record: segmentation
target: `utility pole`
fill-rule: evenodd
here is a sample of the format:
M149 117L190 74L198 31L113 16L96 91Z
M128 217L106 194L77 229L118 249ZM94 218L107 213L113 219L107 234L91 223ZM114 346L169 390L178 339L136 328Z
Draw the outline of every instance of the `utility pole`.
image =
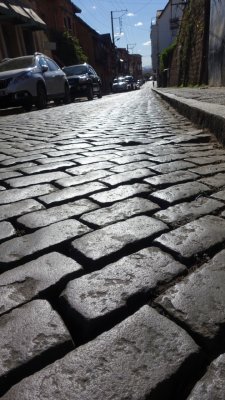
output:
M114 24L113 21L114 19L118 19L122 17L126 12L128 12L127 8L126 10L119 10L111 11L111 21L112 33L112 37L113 45L115 46L114 28ZM113 14L114 13L124 13L118 17L114 17Z
M114 10L116 11L111 11L111 22L112 34L113 50L114 54L115 70L115 74L117 77L117 58L115 42L114 29L114 19L118 19L122 18L124 14L128 12L128 10ZM114 17L113 13L121 13L123 14L118 17Z

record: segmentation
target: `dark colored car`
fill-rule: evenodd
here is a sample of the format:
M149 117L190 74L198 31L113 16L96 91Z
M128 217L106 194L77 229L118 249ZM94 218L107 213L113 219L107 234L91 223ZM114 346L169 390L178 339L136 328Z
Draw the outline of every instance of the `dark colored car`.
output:
M133 76L128 75L126 76L125 77L126 81L130 84L131 90L136 90L137 88L136 82Z
M63 67L63 70L67 76L69 82L70 90L70 96L72 101L78 97L86 97L90 100L93 100L94 96L101 98L102 96L102 83L100 78L92 67L88 64L85 63L83 64L74 65Z
M46 108L48 100L54 100L55 104L57 104L61 102L68 103L70 98L69 91L69 86L67 78L65 74L62 70L53 60L41 53L36 53L33 55L5 59L0 64L0 108L4 108L16 106L23 106L26 111L30 111L34 103L38 109Z

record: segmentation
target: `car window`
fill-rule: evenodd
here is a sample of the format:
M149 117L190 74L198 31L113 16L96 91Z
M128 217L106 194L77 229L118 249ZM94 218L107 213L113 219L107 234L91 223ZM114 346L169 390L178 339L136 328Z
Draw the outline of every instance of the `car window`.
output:
M59 67L53 60L46 58L45 60L48 66L50 71L56 71L60 69Z
M87 71L93 75L97 75L93 68L91 67L89 67L89 71Z
M0 64L0 72L8 71L13 70L22 69L32 67L34 66L34 58L33 56L30 56L26 57L22 57L11 59L6 60L1 63Z
M48 67L48 65L45 58L43 57L39 57L38 61L40 66L42 67L47 65Z
M78 75L86 74L87 72L87 67L84 65L75 65L77 66L72 66L64 67L63 70L66 74L67 76Z

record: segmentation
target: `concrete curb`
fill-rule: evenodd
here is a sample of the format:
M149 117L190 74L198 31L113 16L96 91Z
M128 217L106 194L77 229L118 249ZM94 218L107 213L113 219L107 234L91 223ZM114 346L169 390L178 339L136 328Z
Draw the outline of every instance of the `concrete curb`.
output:
M217 138L225 146L225 106L192 99L189 99L169 93L164 92L159 89L151 89L159 95L173 107L181 114L186 117L190 120L195 124L199 125L200 127L209 129Z

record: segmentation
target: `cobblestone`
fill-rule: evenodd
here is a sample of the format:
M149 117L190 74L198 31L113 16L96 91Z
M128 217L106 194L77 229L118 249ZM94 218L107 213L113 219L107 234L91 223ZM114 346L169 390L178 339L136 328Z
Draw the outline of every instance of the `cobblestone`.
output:
M40 296L44 291L48 290L49 292L66 277L70 275L74 277L76 273L80 272L83 268L75 261L59 253L53 252L38 258L36 260L29 262L14 269L5 272L1 275L0 290L0 314L4 313L9 310L29 301L35 297Z
M193 333L197 333L208 345L220 335L224 336L225 300L224 288L225 276L225 252L224 250L219 253L210 261L202 266L199 270L195 271L182 281L167 291L155 301L159 304L177 319L183 322L189 329ZM211 301L206 301L207 297Z
M1 364L4 370L0 379L0 400L112 400L171 399L175 400L200 399L223 398L224 356L224 296L225 198L224 149L210 132L193 125L152 92L149 81L137 91L106 96L91 102L81 101L58 107L51 104L44 110L34 110L30 113L14 110L0 111L0 322L3 333L0 340ZM62 336L57 334L62 329Z
M200 218L172 231L171 231L160 236L155 242L162 245L171 250L184 259L188 260L192 257L198 254L210 249L212 247L224 242L225 240L225 221L221 218L214 216L209 215Z
M100 227L106 226L106 225L117 222L121 220L126 220L127 218L141 214L157 211L160 207L158 205L146 199L135 197L126 200L115 203L113 205L106 207L87 213L82 216L82 220Z
M124 221L115 223L115 224L104 227L88 234L83 237L72 242L72 247L80 252L84 256L91 261L95 261L107 256L108 256L121 250L126 246L131 245L141 240L151 240L155 235L167 230L168 229L167 225L153 218L144 216L137 216Z
M28 400L30 396L30 388L32 388L32 400L46 399L51 400L61 400L63 396L69 399L79 400L83 398L86 400L131 399L137 400L142 398L151 397L157 389L162 396L171 394L170 385L173 375L177 374L185 361L190 360L189 365L193 365L194 357L198 352L198 347L194 342L184 331L149 307L145 306L132 316L110 331L103 334L93 341L78 349L46 368L23 381L10 390L2 399L7 400ZM57 385L52 383L57 381Z
M44 249L50 248L50 247L84 234L90 231L90 228L79 222L74 220L67 220L66 222L62 221L40 229L33 233L18 237L10 240L0 245L0 262L7 263L20 260L24 257L35 253Z

